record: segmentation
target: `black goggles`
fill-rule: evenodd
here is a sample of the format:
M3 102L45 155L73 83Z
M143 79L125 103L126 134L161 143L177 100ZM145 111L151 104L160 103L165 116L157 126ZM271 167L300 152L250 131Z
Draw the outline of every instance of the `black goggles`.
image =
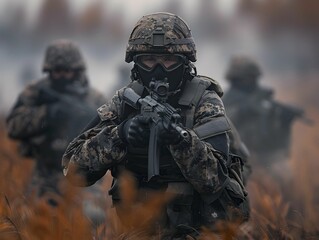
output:
M55 67L50 71L55 72L73 72L78 71L76 69L65 67Z
M134 62L140 67L148 71L152 70L158 64L162 65L166 70L171 71L179 67L186 62L186 58L184 55L176 54L139 54L134 56Z

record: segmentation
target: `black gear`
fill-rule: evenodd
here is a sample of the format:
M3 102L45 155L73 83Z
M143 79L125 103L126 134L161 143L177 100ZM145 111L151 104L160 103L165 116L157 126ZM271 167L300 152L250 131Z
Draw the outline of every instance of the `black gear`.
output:
M139 115L137 116L132 118L124 122L119 126L119 130L120 138L125 142L133 146L140 147L146 146L148 144L149 140L150 131L149 126L149 118L147 118Z

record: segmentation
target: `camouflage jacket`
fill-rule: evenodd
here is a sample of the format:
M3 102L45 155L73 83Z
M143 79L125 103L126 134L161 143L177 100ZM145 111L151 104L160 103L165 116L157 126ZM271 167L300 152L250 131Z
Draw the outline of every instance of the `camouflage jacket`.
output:
M213 195L216 197L218 192L222 191L229 181L227 169L228 160L228 148L223 152L215 149L209 142L209 138L201 140L196 133L196 129L204 124L213 122L217 119L224 118L225 114L223 103L215 91L206 90L200 98L199 104L196 107L194 115L194 128L185 128L189 134L189 137L178 144L168 146L169 152L178 166L187 182L191 183L195 190L203 195ZM108 170L126 160L126 156L129 148L119 137L118 127L123 120L122 117L123 89L120 89L110 102L102 106L99 110L100 121L93 127L84 132L72 141L68 147L63 157L64 174L72 181L75 172L85 177L87 186L93 184L107 172ZM216 138L220 137L226 141L226 145L229 145L226 131L217 134Z
M60 160L68 144L87 124L93 118L97 115L96 108L106 102L105 98L100 94L89 87L87 79L85 77L75 82L66 92L58 92L52 88L49 79L45 78L35 83L31 84L21 93L7 118L8 135L12 138L21 141L26 148L28 148L29 154L36 159L38 168L47 168L60 169Z
M257 87L253 92L245 92L233 87L228 90L223 98L224 103L226 107L228 117L232 120L238 131L242 139L247 145L252 154L259 159L264 158L272 160L273 156L279 153L288 154L291 134L291 127L296 118L300 117L302 113L300 109L279 103L273 98L273 90Z

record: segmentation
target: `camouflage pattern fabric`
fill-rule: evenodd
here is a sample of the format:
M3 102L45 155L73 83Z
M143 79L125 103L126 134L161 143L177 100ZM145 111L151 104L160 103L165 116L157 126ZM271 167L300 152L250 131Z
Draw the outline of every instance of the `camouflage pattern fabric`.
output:
M121 95L121 91L113 97L111 102L98 110L102 121L98 125L82 134L72 141L68 147L63 159L63 165L65 169L65 173L68 177L68 171L69 163L77 165L81 173L88 178L88 184L92 184L101 177L101 172L104 174L113 166L121 162L125 156L127 149L127 145L120 140L117 127L120 123ZM215 192L219 191L224 183L219 180L218 170L220 165L224 165L226 160L215 150L208 144L199 140L198 136L190 129L186 130L190 133L189 138L177 145L170 145L170 151L178 165L180 165L184 176L193 184L198 192ZM224 112L224 108L220 99L210 98L210 94L206 94L205 98L202 102L195 114L196 118L195 122L208 121L208 117L213 117L221 116Z
M26 87L26 89L20 94L16 103L7 118L8 135L12 138L21 141L28 150L27 153L36 160L36 166L32 185L39 186L40 192L45 192L47 188L57 190L56 174L61 178L61 158L68 144L88 123L93 117L97 115L96 108L106 102L104 97L88 86L88 82L84 76L80 80L76 81L69 89L64 92L58 92L52 89L51 84L48 77ZM51 178L55 180L50 181Z
M291 132L291 125L297 115L292 111L277 102L273 98L273 91L269 89L264 89L260 87L255 88L253 91L245 92L232 86L223 98L227 111L227 115L233 122L252 155L253 160L261 164L269 164L276 161L285 159L287 156L289 151Z
M71 41L62 39L53 42L47 47L45 55L44 63L42 68L44 72L54 70L52 69L59 68L64 68L76 70L84 70L86 67L86 65L83 58L81 53L80 50L76 44Z
M250 158L252 164L267 166L267 168L272 167L276 163L286 160L289 153L291 133L291 127L294 120L302 115L302 111L300 109L277 102L273 98L274 91L271 89L264 88L259 85L260 77L262 74L260 67L256 61L250 57L243 55L239 55L232 58L226 73L226 78L230 83L230 88L225 94L223 100L227 110L228 117L232 120L240 135L243 141L247 146L251 154Z
M125 61L130 63L133 59L133 55L137 53L151 52L154 53L158 52L165 53L178 53L186 55L190 61L196 62L196 50L194 42L189 28L185 22L179 17L175 15L168 13L158 13L144 16L137 22L130 36L128 45L126 50L126 54ZM154 39L157 34L159 35L163 34L164 46L159 47L155 45Z
M205 141L201 141L192 129L186 129L189 134L189 136L179 143L175 145L166 146L169 152L182 175L182 179L177 180L190 184L195 191L200 194L202 199L201 208L202 219L194 225L205 224L212 224L218 219L231 219L227 211L239 203L244 202L246 198L240 185L234 180L229 178L227 169L228 161L227 155L213 148L211 144ZM64 169L64 173L70 181L77 185L84 186L92 185L99 179L109 170L113 171L117 166L123 166L124 162L130 163L134 160L126 157L130 155L131 148L119 138L118 126L122 123L122 97L123 89L120 89L110 102L104 105L98 110L100 118L100 122L95 126L80 135L70 143L64 155L62 164ZM216 118L224 116L225 110L222 101L215 92L210 91L206 91L202 97L195 111L195 125L199 125L212 121ZM170 172L171 176L165 176L165 179L159 179L157 183L151 183L144 182L141 186L152 185L152 189L157 184L160 189L166 179L175 179L178 172L174 170ZM86 182L78 182L74 176L78 174L85 178ZM245 209L241 209L247 218L249 209L248 204ZM185 202L185 197L183 195L181 203ZM178 198L175 202L181 201ZM136 162L141 163L141 159ZM214 213L213 216L209 213Z
M203 225L211 226L219 219L233 219L230 210L236 208L242 215L241 220L247 220L249 209L241 206L247 202L245 190L240 180L235 180L237 175L236 170L241 171L240 166L229 157L229 139L227 133L230 129L226 119L224 106L220 98L222 91L216 82L197 75L195 66L191 62L196 62L196 48L190 30L185 22L178 16L168 13L155 13L142 17L136 24L130 36L126 51L125 62L135 61L135 56L140 53L161 54L181 54L186 56L186 61L174 73L174 78L170 79L171 73L158 66L160 72L164 77L151 73L145 73L136 64L132 71L132 81L131 88L144 98L149 93L149 80L157 77L159 82L166 78L171 86L178 83L174 91L169 91L167 102L175 108L181 109L181 122L188 135L175 144L160 144L159 149L159 178L148 180L148 146L135 146L127 141L124 135L128 131L125 127L126 121L138 115L140 111L131 107L129 103L123 100L123 94L125 87L117 92L110 102L98 109L100 119L86 131L81 134L70 143L63 157L62 162L64 174L70 181L77 185L84 186L92 185L110 170L114 179L112 187L109 192L115 207L120 207L121 198L117 181L124 169L130 171L135 179L142 199L148 198L150 191L159 190L172 191L176 193L175 198L166 205L163 227L169 229L177 229L181 223L197 230ZM86 181L79 181L79 174ZM218 89L217 93L212 89Z

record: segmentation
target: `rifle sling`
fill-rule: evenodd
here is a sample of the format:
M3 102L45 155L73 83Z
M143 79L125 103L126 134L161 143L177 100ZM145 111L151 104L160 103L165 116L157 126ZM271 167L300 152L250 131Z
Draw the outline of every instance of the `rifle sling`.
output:
M191 81L187 81L183 91L183 93L178 102L179 105L191 107L192 106L196 106L201 98L206 89L212 84L209 82L196 77L194 77Z
M186 107L185 114L185 126L188 128L192 128L194 124L194 118L195 110L202 96L206 90L206 89L210 87L211 83L208 81L203 80L197 77L194 77L191 81L187 81L182 95L178 103L181 105Z

